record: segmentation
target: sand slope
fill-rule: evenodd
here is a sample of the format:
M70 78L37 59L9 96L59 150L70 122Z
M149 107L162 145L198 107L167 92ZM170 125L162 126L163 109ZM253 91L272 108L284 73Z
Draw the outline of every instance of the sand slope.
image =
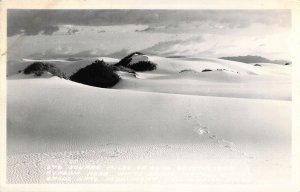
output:
M167 93L197 95L245 98L270 99L291 100L291 67L275 64L264 64L260 67L242 63L218 59L196 58L189 60L186 58L182 59L174 58L164 58L156 56L147 56L147 59L157 64L157 70L149 72L138 73L136 78L129 76L124 76L122 81L113 88L120 89L136 90L143 91ZM208 72L201 72L206 69L213 70Z
M8 78L7 136L8 148L8 183L15 183L127 183L281 183L289 181L290 168L291 104L289 91L289 69L266 64L260 68L251 65L212 59L190 60L163 58L149 55L150 60L158 64L158 70L145 73L138 73L137 78L127 75L122 76L123 80L112 89L104 89L83 85L46 74L40 78L19 74ZM51 172L57 166L61 166L64 171L73 166L100 166L101 174L90 178L92 170L87 168L66 177L59 177ZM130 166L130 173L118 170L123 166ZM216 70L211 72L200 72L208 66ZM65 64L65 70L77 68ZM178 73L185 69L195 70L184 73ZM141 166L145 168L141 177ZM225 68L225 71L216 71L220 68ZM203 63L198 66L195 62Z

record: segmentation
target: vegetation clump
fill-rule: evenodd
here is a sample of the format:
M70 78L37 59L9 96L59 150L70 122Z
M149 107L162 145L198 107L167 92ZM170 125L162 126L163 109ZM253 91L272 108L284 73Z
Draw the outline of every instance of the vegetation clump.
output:
M196 71L191 69L183 69L185 70L181 70L179 73L191 72L196 73Z
M136 63L131 65L130 66L129 68L134 70L138 72L146 71L150 71L158 69L157 68L156 64L153 63L149 61L140 61Z
M213 70L210 69L206 69L202 70L202 72L209 72Z
M24 69L24 74L33 74L37 76L41 76L46 72L48 72L55 76L57 76L61 78L66 78L65 74L62 73L60 69L53 64L40 62L35 62L33 63Z
M138 52L134 52L130 54L122 59L117 63L116 62L115 66L120 66L129 67L131 60L132 62L132 57L135 55L143 55L142 53Z
M120 78L113 68L113 67L107 64L102 60L96 60L96 61L86 67L79 70L74 74L70 77L70 80L87 85L104 88L108 88L112 87L120 81Z
M143 55L143 54L139 52L135 52L127 56L122 59L117 63L116 62L115 66L120 67L122 66L133 70L138 72L149 71L155 70L157 69L157 65L154 63L150 61L139 61L135 63L131 63L133 55Z

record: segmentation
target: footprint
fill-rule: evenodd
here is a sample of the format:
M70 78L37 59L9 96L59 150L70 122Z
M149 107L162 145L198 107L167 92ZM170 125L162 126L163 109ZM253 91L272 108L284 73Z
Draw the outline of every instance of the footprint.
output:
M207 128L205 127L198 127L198 126L194 128L194 131L200 135L209 134L209 132Z
M204 136L207 137L215 143L219 145L221 147L223 147L231 151L236 153L249 159L253 159L255 157L246 154L238 149L237 148L234 143L221 138L220 139L214 134L205 126L203 126L199 121L199 117L201 116L194 116L190 108L191 107L189 104L188 110L185 117L188 120L192 120L196 124L193 130L200 136Z
M217 139L217 136L215 135L210 135L209 138L213 140Z

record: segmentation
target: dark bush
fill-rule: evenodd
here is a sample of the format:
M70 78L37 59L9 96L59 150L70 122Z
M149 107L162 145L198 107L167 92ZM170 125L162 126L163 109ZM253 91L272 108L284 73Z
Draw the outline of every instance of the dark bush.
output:
M186 69L182 70L178 73L190 72L194 72L195 73L197 71L190 69Z
M121 71L130 73L135 74L137 73L132 69L122 66L117 66L113 65L111 66L114 71Z
M261 67L261 65L259 64L254 64L254 66L258 66Z
M104 61L100 61L98 60L87 66L86 67L79 70L74 74L70 77L70 80L87 85L93 86L97 87L108 88L113 86L119 82L120 78L115 72L112 66L107 65Z
M135 55L143 55L142 53L138 52L134 52L120 60L119 62L115 64L115 66L120 67L124 67L123 69L127 70L127 72L129 72L128 69L130 69L136 71L148 71L155 70L157 68L156 64L153 63L149 61L140 61L136 63L132 64L129 63L132 61L132 57Z
M156 64L153 63L149 61L140 61L136 63L129 66L129 68L134 70L137 71L151 71L157 69L157 68Z
M136 52L132 53L122 59L117 63L116 62L115 66L120 66L129 67L129 65L132 59L132 56L136 54L138 55L142 55L143 54L139 52Z
M24 74L35 74L36 76L40 76L44 74L44 72L48 72L55 76L57 76L61 78L66 78L64 74L60 71L61 70L54 65L49 63L38 62L34 62L34 63L30 65L24 69Z
M202 70L202 72L209 72L213 70L210 69L206 69Z

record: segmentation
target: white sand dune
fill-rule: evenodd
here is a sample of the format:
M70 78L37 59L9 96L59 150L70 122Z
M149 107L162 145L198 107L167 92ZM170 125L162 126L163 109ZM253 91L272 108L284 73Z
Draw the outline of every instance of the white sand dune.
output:
M120 60L116 59L107 57L92 57L90 58L80 58L72 60L67 59L69 58L63 59L37 59L39 60L33 59L25 59L12 61L8 62L7 69L7 74L8 76L12 76L16 74L20 71L25 69L26 67L35 62L47 62L55 65L63 71L66 75L68 77L79 70L79 69L83 68L88 65L92 64L95 60L102 60L109 64L113 64L118 62Z
M158 70L145 73L138 73L137 78L126 74L120 74L123 79L112 89L97 88L54 77L47 74L39 78L19 74L8 78L7 136L8 148L8 183L15 183L128 183L275 183L284 183L290 180L291 109L289 69L271 65L264 65L260 68L256 66L215 59L186 60L147 56L152 61L158 64ZM65 171L70 171L70 166L85 167L78 173L69 173L65 176L52 174L53 169L57 171L55 166L60 166ZM76 62L72 62L76 67L67 64L62 70L72 72L77 66ZM86 166L101 170L98 175L90 176L94 172ZM200 72L207 68L214 70L227 69L222 71ZM178 73L185 69L191 69L197 72ZM143 171L142 176L140 167L144 167Z
M137 78L130 76L124 76L122 81L113 88L120 89L135 90L151 92L155 92L179 94L228 97L247 98L270 99L291 100L291 78L290 76L292 67L274 64L262 64L263 66L259 67L242 63L229 61L225 60L201 58L191 60L187 60L175 58L165 58L154 56L148 56L148 59L157 64L157 70L145 73L145 72L137 74ZM209 69L213 71L201 72L206 69Z

